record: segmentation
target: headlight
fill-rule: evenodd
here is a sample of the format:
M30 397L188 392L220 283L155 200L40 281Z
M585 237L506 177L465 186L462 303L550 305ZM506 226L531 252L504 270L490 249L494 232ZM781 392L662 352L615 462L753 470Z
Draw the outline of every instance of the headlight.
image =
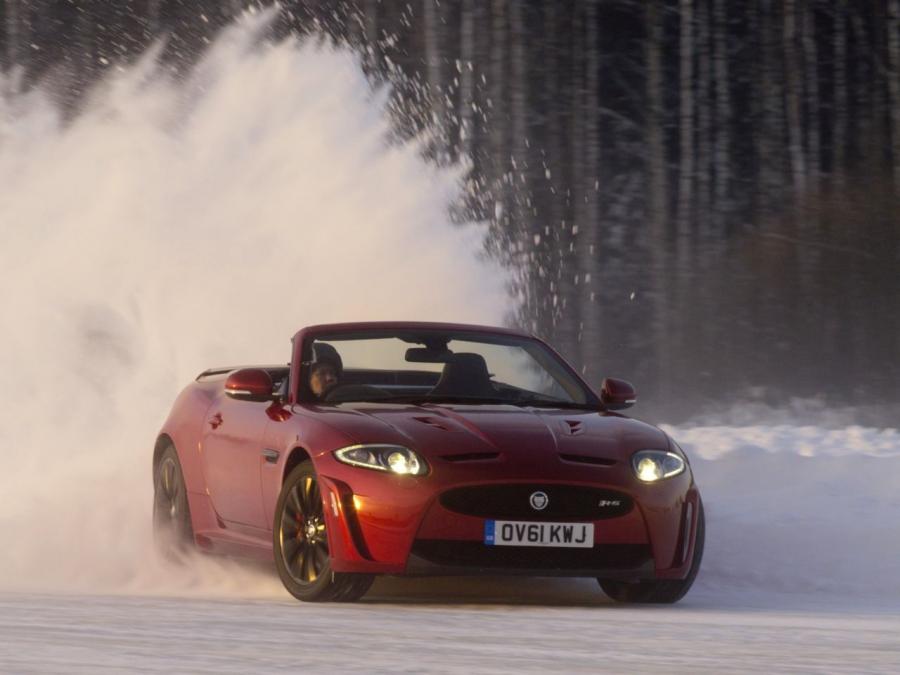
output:
M643 450L634 454L632 458L632 466L638 478L644 482L654 482L680 474L685 470L685 461L679 456L671 452L656 450Z
M365 444L346 447L334 451L335 458L346 464L368 468L403 475L423 475L427 473L428 469L427 463L413 451L402 446L374 444Z

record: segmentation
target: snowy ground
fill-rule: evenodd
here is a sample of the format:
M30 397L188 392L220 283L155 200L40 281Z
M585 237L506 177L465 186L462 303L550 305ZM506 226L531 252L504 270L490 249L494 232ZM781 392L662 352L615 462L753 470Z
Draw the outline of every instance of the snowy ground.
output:
M0 597L0 670L5 673L48 672L104 673L113 672L253 673L282 671L331 672L723 672L891 672L900 665L900 617L888 607L843 609L798 598L722 595L700 589L678 606L663 608L624 608L608 604L599 591L580 581L550 582L554 593L536 593L532 582L470 581L443 582L381 583L371 598L358 605L304 605L288 600L227 600L145 597L7 595ZM468 596L486 594L482 602Z
M205 563L188 572L140 575L125 583L103 584L87 573L67 591L51 592L9 583L0 597L0 672L179 672L198 673L306 671L494 672L498 671L735 672L887 672L900 670L900 436L897 431L844 427L771 425L748 427L700 427L669 430L689 452L709 513L707 551L699 581L684 601L672 607L622 607L610 603L592 580L500 579L380 580L362 603L355 605L306 605L291 600L269 569Z

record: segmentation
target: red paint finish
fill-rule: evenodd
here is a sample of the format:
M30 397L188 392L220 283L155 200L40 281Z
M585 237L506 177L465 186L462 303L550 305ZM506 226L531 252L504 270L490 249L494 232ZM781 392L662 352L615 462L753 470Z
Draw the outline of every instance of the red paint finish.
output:
M637 450L654 449L682 453L659 428L608 411L634 399L634 387L623 381L606 379L598 397L569 365L564 367L594 398L597 408L563 409L493 405L424 404L364 402L335 405L298 403L304 346L318 334L387 330L450 330L534 339L516 330L467 325L384 322L313 326L294 335L288 387L283 400L271 395L260 401L263 385L270 387L286 374L268 366L200 376L180 394L161 432L171 438L177 450L185 478L196 540L204 550L271 559L274 509L289 464L295 466L298 452L311 458L321 482L334 571L402 574L409 571L416 542L446 542L483 547L485 518L453 512L441 503L441 494L458 487L516 485L604 489L624 494L634 507L620 516L593 520L596 545L643 547L652 553L652 566L634 572L630 578L684 578L688 572L684 546L693 547L696 518L687 534L683 530L685 504L691 504L695 514L699 497L689 465L681 475L652 484L641 483L634 474L630 459ZM412 449L427 461L431 471L425 476L397 475L340 463L332 451L360 443L397 444ZM252 392L244 397L227 394L228 389Z

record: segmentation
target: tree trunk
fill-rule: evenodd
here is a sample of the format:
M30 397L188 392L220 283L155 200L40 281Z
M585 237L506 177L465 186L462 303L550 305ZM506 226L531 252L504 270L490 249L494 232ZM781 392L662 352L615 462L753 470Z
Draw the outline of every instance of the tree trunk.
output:
M889 0L888 5L887 37L888 67L887 74L890 105L890 129L892 149L892 163L894 192L900 198L900 0Z
M729 73L728 34L729 29L726 0L715 0L714 10L715 50L714 65L715 77L716 115L715 156L715 197L717 213L731 213L730 197L731 171L730 160L731 102Z
M711 123L712 61L710 57L712 49L710 23L711 17L708 0L701 0L697 6L697 51L701 55L698 59L696 100L697 120L697 200L696 219L701 227L701 255L706 253L711 233L712 210L711 199L711 146L712 128Z
M664 30L663 7L660 0L649 0L645 6L646 37L645 44L647 109L645 127L645 136L647 140L647 168L649 188L649 222L650 240L648 244L652 266L650 272L653 283L653 348L655 356L655 392L660 400L665 400L666 392L663 386L670 381L669 376L671 357L668 320L669 306L668 223L669 225L668 162L665 139L665 95L663 69Z
M787 118L788 148L794 192L793 198L795 202L805 192L806 182L806 170L803 143L803 129L800 104L802 92L797 45L797 0L784 0L784 23L783 40L786 88L785 97Z
M647 163L649 190L649 212L653 240L661 249L665 247L666 229L669 208L668 185L668 162L665 143L664 88L663 79L663 52L664 30L662 11L660 0L648 0L645 12L647 38L645 42L647 112L645 130L648 148Z
M488 83L488 96L486 101L490 156L490 162L492 181L488 191L494 201L494 226L498 235L498 240L506 244L504 253L514 258L514 239L510 232L510 219L506 176L509 164L509 154L507 138L507 120L505 115L506 53L506 0L493 0L491 7L490 73ZM523 312L526 318L534 322L537 315L533 304L534 300L529 294L526 278L521 278L516 281L522 286L519 290L524 294L525 305ZM537 323L532 323L529 328L537 332ZM528 272L520 272L524 277Z
M833 75L834 91L831 139L831 165L832 183L836 189L842 188L845 180L848 115L847 64L847 8L845 0L837 0L833 10L834 27L833 36Z
M444 141L443 134L446 119L444 113L444 96L441 61L441 47L440 40L441 30L439 18L439 7L436 0L423 0L424 51L429 98L433 126ZM446 147L443 143L439 143L440 146Z
M96 67L96 48L98 42L95 38L98 22L96 17L93 13L91 5L87 5L79 15L76 25L76 39L78 47L78 54L75 60L77 68L78 82L77 91L71 92L75 94L84 92L93 80Z
M149 0L147 5L146 24L146 33L148 38L152 40L160 36L161 30L161 8L162 0Z
M512 86L510 91L512 122L512 135L514 146L514 152L519 174L518 179L527 173L528 153L528 53L525 45L527 38L523 14L523 2L511 2L509 15L510 21L510 33L511 45L510 52L512 63L511 82Z
M782 203L785 174L784 149L785 140L784 125L783 78L781 65L778 59L777 23L774 18L773 0L763 0L761 8L761 37L762 45L760 90L762 101L762 122L759 142L762 192L760 196L763 213L776 211Z
M599 379L603 353L607 353L603 343L602 300L601 268L598 262L603 253L598 190L600 179L601 154L599 120L599 100L600 45L598 7L599 0L586 0L585 96L582 116L584 120L584 148L585 164L582 182L582 189L585 202L577 240L577 276L576 291L579 304L577 315L578 331L581 335L580 350L583 373L590 383ZM610 264L615 265L616 261L610 260Z
M538 224L533 212L532 196L519 188L531 185L529 162L528 131L529 98L528 91L528 54L526 48L527 38L523 13L523 2L510 1L508 5L508 50L510 57L509 89L507 97L510 103L510 127L511 131L510 148L510 184L520 187L511 187L508 202L513 210L513 234L518 249L523 257L529 257L534 245L533 240ZM539 296L542 283L533 275L532 261L528 260L524 263L529 266L530 292L535 296Z
M695 136L694 118L695 112L694 67L695 46L694 37L694 0L680 0L680 23L679 46L680 55L679 92L680 138L678 208L678 218L673 275L675 291L671 311L683 315L683 310L687 308L692 264L694 195L693 190L696 166L695 161ZM677 321L670 326L671 332L667 339L673 343L672 349L675 354L683 353L685 326L683 322ZM673 381L679 377L679 371L674 369L670 376Z
M475 60L476 0L463 0L461 10L460 40L459 81L459 107L458 111L459 125L459 152L461 156L470 160L472 157L474 125L474 64Z
M380 61L378 0L365 0L363 7L364 34L366 49L365 61L369 68L376 69Z
M5 0L5 44L6 50L5 59L6 71L17 65L24 65L19 62L21 57L20 48L21 37L20 36L21 29L20 0Z
M222 13L230 18L232 22L242 15L248 6L248 0L227 0L225 3L225 8ZM156 5L155 9L157 29L162 19L162 12L161 8L166 0L150 0L150 2Z
M806 0L806 8L802 31L802 40L804 57L806 94L806 110L805 121L807 133L807 169L808 187L814 193L818 192L821 169L820 99L818 66L818 52L816 27L815 0Z
M558 251L551 290L551 311L553 319L554 335L564 356L577 366L581 359L579 339L580 325L580 305L576 281L578 262L576 251L580 241L579 228L582 224L584 174L586 170L584 101L585 19L584 5L577 5L569 14L571 22L560 31L567 41L567 71L571 76L571 88L559 87L561 99L569 101L562 104L563 126L568 133L562 137L567 157L565 216L557 224L553 235Z
M680 102L679 106L680 124L679 186L678 199L678 239L679 261L683 261L686 255L691 225L691 211L693 203L693 187L695 167L694 132L694 38L694 0L680 0L680 36L679 40L680 60Z

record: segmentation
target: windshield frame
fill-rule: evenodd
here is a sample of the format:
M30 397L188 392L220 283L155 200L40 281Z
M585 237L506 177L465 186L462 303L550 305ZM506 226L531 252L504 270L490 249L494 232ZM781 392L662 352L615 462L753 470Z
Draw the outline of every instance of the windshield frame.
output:
M428 325L355 326L347 324L343 325L327 325L301 331L295 337L295 341L300 338L300 344L295 344L295 358L299 357L296 370L297 374L293 400L298 403L322 405L338 405L346 403L379 403L379 399L346 401L323 401L314 396L308 386L309 367L312 357L312 344L317 341L337 342L351 340L396 338L410 342L410 346L418 346L423 343L417 339L432 336L446 336L451 341L456 340L523 348L543 368L553 377L553 366L566 376L583 396L584 402L559 401L559 406L554 406L551 401L540 401L540 407L603 409L601 401L593 390L561 355L546 343L538 338L513 331L500 329L495 331L479 327ZM483 403L473 400L459 405L499 405L498 401L490 400ZM426 397L422 397L422 403L430 403ZM433 404L442 405L438 399ZM381 403L392 403L389 399ZM511 400L507 404L517 404Z

